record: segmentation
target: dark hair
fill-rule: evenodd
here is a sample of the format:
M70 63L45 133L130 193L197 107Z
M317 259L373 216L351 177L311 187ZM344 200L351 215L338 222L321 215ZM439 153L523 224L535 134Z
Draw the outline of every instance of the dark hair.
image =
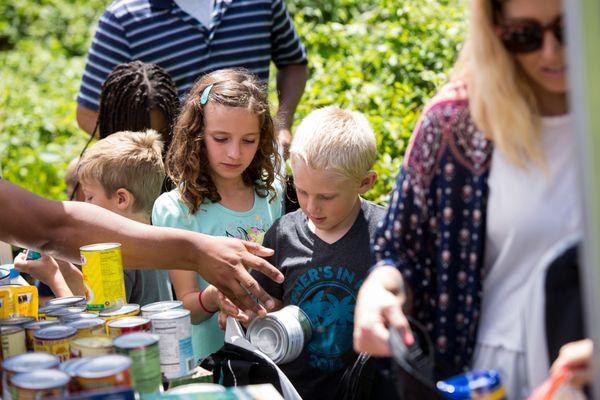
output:
M118 131L144 131L151 128L151 109L161 110L167 124L168 132L161 132L166 152L171 141L173 125L180 107L177 89L169 74L158 65L145 63L140 61L134 61L116 66L107 78L102 87L98 120L96 128L101 139Z
M243 183L254 186L256 194L263 198L272 193L271 202L276 194L273 184L281 162L277 150L277 142L273 120L270 113L266 86L255 75L244 69L223 69L208 74L199 79L191 90L174 127L173 140L167 156L167 174L180 191L182 199L192 214L196 213L206 198L215 203L222 200L211 177L205 142L204 128L205 108L210 102L230 107L244 107L257 116L260 129L259 145L252 162L242 174ZM205 95L204 91L209 85L213 85Z

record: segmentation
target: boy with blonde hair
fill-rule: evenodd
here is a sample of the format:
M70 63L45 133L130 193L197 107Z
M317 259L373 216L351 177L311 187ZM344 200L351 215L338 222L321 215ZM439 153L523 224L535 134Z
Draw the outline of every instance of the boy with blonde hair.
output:
M136 221L149 224L153 203L160 194L165 175L165 171L162 156L162 144L159 134L151 129L145 132L135 132L125 131L115 133L99 141L84 153L78 165L77 176L86 202L94 204ZM142 270L124 269L126 294L128 302L143 305L157 301L173 299L166 271L146 269Z
M266 291L275 298L278 306L296 305L306 313L312 324L312 337L296 360L280 366L304 399L334 399L344 371L354 363L356 356L352 348L352 336L355 300L359 288L373 262L370 250L370 241L377 225L384 213L384 209L361 198L374 184L377 175L372 170L377 153L375 136L367 120L362 114L333 107L327 107L312 112L302 121L295 134L290 150L290 158L300 209L281 218L266 233L263 244L276 252L268 260L284 274L286 280L281 284L270 281L257 273L253 274Z

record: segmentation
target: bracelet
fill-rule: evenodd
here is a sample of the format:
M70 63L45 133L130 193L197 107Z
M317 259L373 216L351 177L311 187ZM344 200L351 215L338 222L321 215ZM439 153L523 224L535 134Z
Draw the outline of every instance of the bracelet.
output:
M203 311L207 313L208 314L213 314L217 312L219 310L213 311L209 311L204 305L202 299L202 295L204 291L203 289L200 289L198 296L198 300L199 304Z

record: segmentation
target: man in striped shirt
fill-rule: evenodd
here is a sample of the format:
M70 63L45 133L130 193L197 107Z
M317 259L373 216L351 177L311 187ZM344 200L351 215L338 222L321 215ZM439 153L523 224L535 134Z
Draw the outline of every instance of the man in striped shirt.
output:
M306 50L300 40L282 0L115 0L105 11L101 17L90 49L78 97L77 120L80 127L89 133L93 131L97 120L101 87L107 76L116 65L135 60L158 64L170 74L178 88L180 96L184 96L201 75L218 69L232 67L244 67L256 74L263 80L268 81L270 61L274 62L277 68L277 89L279 102L278 119L281 123L279 137L286 148L291 138L290 131L296 107L303 93L308 74Z

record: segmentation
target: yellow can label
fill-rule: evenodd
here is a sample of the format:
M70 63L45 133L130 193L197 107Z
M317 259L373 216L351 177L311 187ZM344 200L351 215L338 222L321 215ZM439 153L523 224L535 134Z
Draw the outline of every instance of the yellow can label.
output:
M71 355L70 350L70 345L72 337L66 338L41 340L43 339L34 339L34 350L37 352L47 352L58 356L61 362L65 361L69 359Z
M89 310L100 310L111 307L120 306L126 303L126 297L120 244L100 244L80 247L83 275L86 292L87 306Z
M0 286L0 318L4 319L16 316L25 316L38 318L38 291L36 286Z
M26 339L25 332L22 328L13 332L8 332L0 337L1 347L1 358L5 359L12 356L22 354L27 352L26 345Z

